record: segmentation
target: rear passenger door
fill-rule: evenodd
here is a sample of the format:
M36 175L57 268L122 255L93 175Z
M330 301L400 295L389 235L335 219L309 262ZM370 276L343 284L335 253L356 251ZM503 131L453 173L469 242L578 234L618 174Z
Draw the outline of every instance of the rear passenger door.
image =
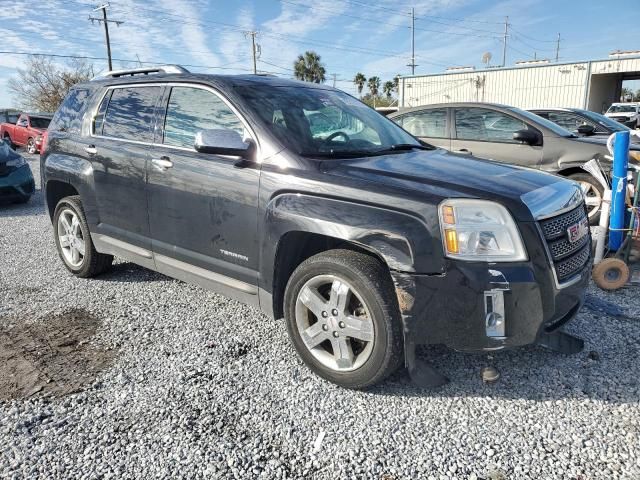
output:
M486 108L474 107L458 107L453 109L454 133L451 144L451 148L453 152L463 153L504 163L519 165L534 168L538 168L542 158L542 146L525 145L513 139L513 133L519 130L530 128L524 121L500 111Z
M246 302L256 304L258 257L257 226L257 212L260 171L257 163L240 161L237 157L198 153L194 148L195 134L204 129L230 129L256 140L248 130L248 126L219 94L208 87L181 84L167 87L163 103L166 113L157 130L151 161L148 165L149 217L155 262L158 270L171 276L202 285Z
M449 133L448 108L437 108L428 110L414 111L393 119L407 131L416 137L432 145L449 150L451 147L451 141Z
M110 251L147 266L153 266L148 218L146 180L147 164L154 133L155 108L163 90L161 85L126 85L108 88L100 103L92 123L91 137L84 149L86 157L93 166L98 223L94 231L98 238L98 244L105 243L111 246Z

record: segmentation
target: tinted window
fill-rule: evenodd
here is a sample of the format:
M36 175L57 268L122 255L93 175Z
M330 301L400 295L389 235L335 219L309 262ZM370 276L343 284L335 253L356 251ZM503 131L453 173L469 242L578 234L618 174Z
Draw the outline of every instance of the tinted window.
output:
M51 120L50 118L40 117L30 117L30 126L34 128L43 129L44 129L48 128L49 124L50 124Z
M102 130L103 135L119 138L147 142L151 142L153 138L152 125L155 102L162 87L130 87L128 88L118 88L113 90L104 118Z
M68 94L62 104L57 111L51 123L51 130L66 131L74 133L79 133L81 129L82 119L82 114L87 100L90 94L90 90L86 89L73 89Z
M218 96L206 90L186 87L173 87L171 93L166 116L164 131L164 144L193 148L196 133L201 130L212 129L227 129L234 130L243 136L244 128L240 120Z
M400 123L405 130L418 137L423 137L446 138L446 119L447 113L446 109L435 109L427 111L412 113L402 116Z
M527 128L526 124L520 120L497 111L479 108L470 108L468 109L455 109L455 115L456 131L458 140L459 139L495 142L518 143L513 138L513 132Z
M93 123L92 130L95 135L102 135L103 133L104 117L106 112L107 106L111 98L112 90L108 90L101 102L94 118L93 119Z

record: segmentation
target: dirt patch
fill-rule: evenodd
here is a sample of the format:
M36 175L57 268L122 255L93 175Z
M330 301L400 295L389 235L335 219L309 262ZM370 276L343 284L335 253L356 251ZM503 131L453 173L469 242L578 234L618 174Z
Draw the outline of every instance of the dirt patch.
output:
M24 319L17 317L8 317L0 318L0 400L24 399L37 395L49 395L60 396L81 390L83 386L91 383L100 371L106 368L112 363L116 353L90 344L101 321L84 310L74 309L58 315L53 315L33 324L27 324Z

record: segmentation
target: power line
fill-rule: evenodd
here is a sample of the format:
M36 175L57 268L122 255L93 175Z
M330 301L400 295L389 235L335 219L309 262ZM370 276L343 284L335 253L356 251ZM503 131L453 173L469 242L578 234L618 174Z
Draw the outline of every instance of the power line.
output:
M557 41L555 40L537 39L527 35L523 33L518 30L513 28L513 26L512 25L512 30L521 36L529 40L529 41L543 43L554 43Z
M92 24L96 21L104 25L106 45L107 47L108 65L110 71L113 70L112 63L111 48L109 36L108 23L114 23L118 26L125 22L116 20L108 20L107 15L107 9L110 5L107 3L101 5L94 9L94 11L101 10L103 17L102 19L90 16L88 17Z

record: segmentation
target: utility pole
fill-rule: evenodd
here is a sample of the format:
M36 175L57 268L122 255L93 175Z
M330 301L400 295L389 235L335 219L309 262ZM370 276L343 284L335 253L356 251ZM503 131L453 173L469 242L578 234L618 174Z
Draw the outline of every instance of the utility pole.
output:
M337 74L335 73L330 74L332 75L333 79L333 88L337 87L336 86L336 80Z
M503 53L502 66L505 67L506 65L507 45L508 31L509 25L508 20L509 22L509 16L505 17L505 28L503 42Z
M556 47L556 51L555 62L558 63L559 59L560 45L561 39L561 35L562 34L558 33Z
M98 7L93 10L94 11L102 10L103 18L98 18L89 16L89 20L93 23L96 21L104 24L106 44L107 48L108 62L109 71L113 70L112 63L110 40L108 27L108 23L114 23L118 26L125 22L116 20L108 20L107 15L107 9L109 6L108 2Z
M255 41L255 38L258 33L257 31L249 31L245 32L245 37L250 36L251 36L252 42L252 47L253 67L253 73L257 75L257 58L258 54Z
M411 45L412 51L411 62L407 66L411 67L411 74L415 76L415 67L417 66L415 63L415 10L412 6L411 11Z

